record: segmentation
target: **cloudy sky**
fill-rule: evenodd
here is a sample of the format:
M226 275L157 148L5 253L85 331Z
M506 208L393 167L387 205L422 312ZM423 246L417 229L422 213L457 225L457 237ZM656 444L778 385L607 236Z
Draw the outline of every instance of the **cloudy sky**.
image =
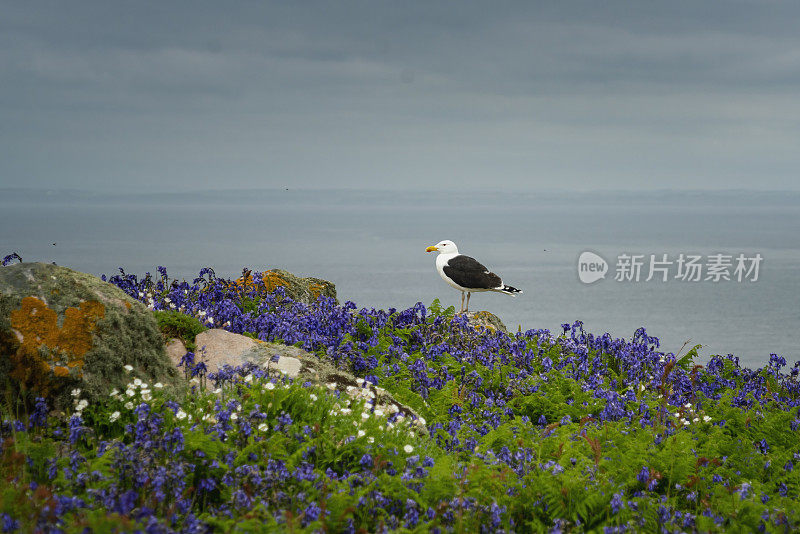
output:
M800 3L794 1L530 2L167 2L0 1L0 187L197 189L279 187L539 189L800 189Z

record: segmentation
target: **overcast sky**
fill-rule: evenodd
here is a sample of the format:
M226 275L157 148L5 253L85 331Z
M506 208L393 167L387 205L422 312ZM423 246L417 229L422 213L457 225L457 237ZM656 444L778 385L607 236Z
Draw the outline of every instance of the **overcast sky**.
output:
M800 2L741 1L432 2L234 2L0 1L0 187L183 189L281 187L544 189L800 189Z

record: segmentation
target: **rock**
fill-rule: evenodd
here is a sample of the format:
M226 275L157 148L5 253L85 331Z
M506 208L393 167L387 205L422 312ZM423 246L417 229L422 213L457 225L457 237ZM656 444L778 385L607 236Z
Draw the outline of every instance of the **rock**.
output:
M16 391L24 388L31 395L42 395L49 399L51 407L63 410L72 405L71 389L82 389L81 397L91 402L105 397L113 387L121 388L134 376L148 381L174 384L179 375L167 357L160 332L151 312L142 304L131 298L118 288L93 276L50 264L38 263L22 263L0 268L0 387L6 384ZM123 368L130 364L135 370L129 376Z
M267 366L278 371L284 371L292 378L297 378L302 370L302 363L298 356L318 358L296 347L259 341L246 336L232 333L222 329L210 329L199 334L194 338L197 349L195 356L195 361L204 361L209 372L214 372L226 364L235 367L249 362L261 366ZM269 361L277 353L280 357L278 363L273 363Z
M179 366L187 351L187 350L184 344L180 339L172 338L167 341L165 348L167 356L172 363L174 367Z
M497 332L509 333L502 321L495 315L487 311L480 311L476 312L467 312L466 314L469 321L470 325L474 327L488 329Z
M214 373L225 365L237 367L247 363L252 363L301 382L311 382L329 389L342 391L354 398L375 398L376 408L388 413L399 412L405 417L411 416L418 431L422 433L428 433L423 421L413 409L395 400L388 392L345 371L336 368L332 363L322 360L317 356L297 347L261 341L220 329L211 329L197 335L195 339L196 347L195 362L204 361L209 373Z
M336 286L331 282L321 279L309 277L305 278L300 278L289 272L281 269L274 269L261 273L263 292L271 292L280 287L284 289L286 296L296 301L311 304L321 295L337 300ZM236 280L236 284L240 285L244 284L248 288L253 287L254 283L252 275L249 271L246 275Z

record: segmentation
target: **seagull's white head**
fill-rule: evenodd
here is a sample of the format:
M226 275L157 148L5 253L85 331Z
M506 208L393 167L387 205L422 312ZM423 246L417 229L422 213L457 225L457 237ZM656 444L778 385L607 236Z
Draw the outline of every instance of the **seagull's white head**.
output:
M453 241L447 240L443 240L437 244L426 248L426 252L430 252L437 251L441 254L458 254L458 250L456 245Z

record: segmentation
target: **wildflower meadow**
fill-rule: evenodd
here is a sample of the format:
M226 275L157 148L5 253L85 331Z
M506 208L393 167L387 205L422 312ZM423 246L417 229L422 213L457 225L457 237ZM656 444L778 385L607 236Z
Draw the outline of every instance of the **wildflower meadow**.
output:
M185 315L196 328L220 328L263 340L295 345L359 377L360 392L344 392L332 384L293 381L264 367L206 369L201 347L192 347L181 362L188 386L177 396L158 383L147 383L130 367L128 387L112 391L104 402L88 403L76 388L70 413L54 413L41 398L31 410L2 409L0 469L0 532L518 532L791 532L800 528L800 431L798 363L791 367L775 353L761 370L742 368L734 356L714 356L704 365L696 364L696 347L677 354L661 352L658 339L639 328L629 339L586 333L579 321L563 325L561 331L531 330L510 334L470 326L465 317L435 302L402 310L363 309L322 296L310 305L288 299L281 288L269 293L257 282L247 288L204 269L194 281L172 281L161 267L158 276L118 274L107 279L157 312ZM420 416L403 417L400 410L376 408L373 389L381 387Z

